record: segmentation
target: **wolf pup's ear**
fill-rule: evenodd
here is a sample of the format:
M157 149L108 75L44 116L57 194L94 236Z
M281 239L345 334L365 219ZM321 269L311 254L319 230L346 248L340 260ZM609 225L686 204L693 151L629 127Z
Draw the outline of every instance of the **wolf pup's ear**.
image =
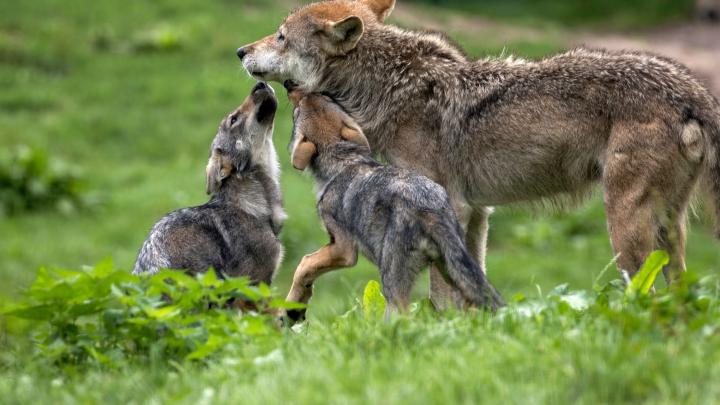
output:
M369 143L367 139L364 135L362 131L357 129L345 126L341 131L341 137L345 140L356 144L362 146L369 148Z
M368 6L376 15L379 22L383 22L392 12L394 8L395 4L395 0L362 0L364 4Z
M317 148L315 144L309 141L303 135L296 145L292 152L292 164L295 169L300 170L305 170L310 163L312 159L317 153Z
M214 149L212 153L207 166L206 167L206 193L211 194L216 192L219 190L223 180L229 176L232 168L224 162L222 151L219 149Z
M286 80L283 84L287 91L288 97L292 104L297 107L301 99L305 97L306 94L300 90L298 85L294 82L290 80Z
M324 29L328 51L333 54L338 55L343 55L354 49L364 32L364 26L362 20L356 16L350 16L338 22L326 22Z
M243 172L250 162L250 153L246 150L237 150L230 154L224 153L221 149L217 148L213 150L206 169L206 191L208 195L219 191L223 181L232 174Z

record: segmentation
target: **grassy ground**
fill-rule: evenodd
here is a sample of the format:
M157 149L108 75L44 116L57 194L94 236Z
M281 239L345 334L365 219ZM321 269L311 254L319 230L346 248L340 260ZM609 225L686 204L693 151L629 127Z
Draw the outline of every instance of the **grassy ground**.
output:
M13 301L43 265L76 267L112 256L119 267L130 268L150 225L168 210L204 203L204 169L209 145L219 120L245 97L253 83L240 68L233 49L272 32L292 6L284 3L181 0L110 2L44 0L0 3L0 149L26 145L47 149L52 157L73 163L84 172L92 188L105 198L100 208L68 215L40 211L0 219L0 301ZM314 323L309 334L288 334L246 347L230 348L224 360L203 369L132 368L110 374L100 370L70 377L29 361L20 354L0 366L0 396L22 404L34 400L70 401L75 397L98 402L112 394L116 402L184 399L189 402L244 398L275 399L292 396L300 404L331 398L349 402L372 401L405 402L426 400L540 402L649 399L661 402L698 402L718 396L717 388L702 383L717 380L719 359L716 333L701 343L695 334L675 336L669 341L649 330L627 338L608 324L591 326L572 324L554 328L521 323L517 325L488 324L473 317L419 318L373 328L336 319L352 307L368 279L377 278L376 270L364 261L356 268L329 275L318 282L309 317ZM493 218L488 263L490 277L507 298L520 293L533 297L561 283L586 290L612 257L606 235L601 202L596 198L573 213L535 215L518 208L500 208ZM291 124L288 103L282 100L274 134L283 169L282 181L289 218L282 235L288 255L273 287L283 295L298 259L327 241L316 218L311 181L291 169L286 150ZM719 246L700 224L693 226L688 245L688 266L700 274L715 274L720 266ZM552 7L527 6L529 2L488 2L483 14L518 21L565 18ZM538 57L559 47L549 38L538 37L535 42L511 44L509 48L524 56ZM489 39L457 36L473 55L498 54L504 46ZM573 16L569 25L613 23L618 17L593 8L593 20ZM651 8L665 11L664 17L640 23L644 25L679 15L674 8ZM619 13L625 19L644 17L634 9ZM421 282L415 297L423 297L427 283Z

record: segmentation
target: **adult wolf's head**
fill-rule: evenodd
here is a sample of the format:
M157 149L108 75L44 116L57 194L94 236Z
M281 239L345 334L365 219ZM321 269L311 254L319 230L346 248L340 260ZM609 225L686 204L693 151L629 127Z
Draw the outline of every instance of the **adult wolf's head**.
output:
M321 70L329 58L341 57L354 50L366 29L374 24L382 23L394 8L395 0L331 0L311 4L297 10L286 18L275 33L251 44L245 45L237 50L237 54L246 70L258 80L283 82L291 79L305 89L312 90L320 79Z

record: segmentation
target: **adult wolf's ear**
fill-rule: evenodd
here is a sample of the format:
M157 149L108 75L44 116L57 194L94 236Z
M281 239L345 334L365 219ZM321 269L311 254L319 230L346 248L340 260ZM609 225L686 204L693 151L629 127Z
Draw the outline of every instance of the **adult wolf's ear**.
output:
M312 159L317 153L317 148L315 144L309 141L303 136L300 140L296 145L292 153L292 164L294 168L302 171L309 165Z
M356 16L350 16L338 22L327 22L323 30L326 40L327 50L332 54L339 55L343 55L354 49L364 32L364 26L362 20Z
M365 4L375 13L377 17L379 22L383 22L392 12L394 8L395 4L395 0L362 0L364 4Z

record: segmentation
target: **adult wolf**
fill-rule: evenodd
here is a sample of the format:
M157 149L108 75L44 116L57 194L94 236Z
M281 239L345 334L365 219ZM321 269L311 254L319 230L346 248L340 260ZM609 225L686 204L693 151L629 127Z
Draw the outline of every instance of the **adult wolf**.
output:
M360 125L374 150L395 165L416 170L446 187L472 247L483 265L489 206L525 201L575 199L584 195L592 183L602 181L611 243L618 256L618 267L633 275L652 248L663 248L672 255L664 274L670 280L684 269L685 216L689 197L699 178L704 178L712 194L716 213L720 214L720 107L716 99L680 64L659 56L629 52L617 53L578 49L533 62L514 58L469 60L460 49L442 35L407 31L383 23L394 7L394 0L331 0L307 5L290 14L274 34L237 50L244 66L257 79L298 82L304 91L325 93L339 103ZM431 299L440 306L451 294L438 272L431 271Z

